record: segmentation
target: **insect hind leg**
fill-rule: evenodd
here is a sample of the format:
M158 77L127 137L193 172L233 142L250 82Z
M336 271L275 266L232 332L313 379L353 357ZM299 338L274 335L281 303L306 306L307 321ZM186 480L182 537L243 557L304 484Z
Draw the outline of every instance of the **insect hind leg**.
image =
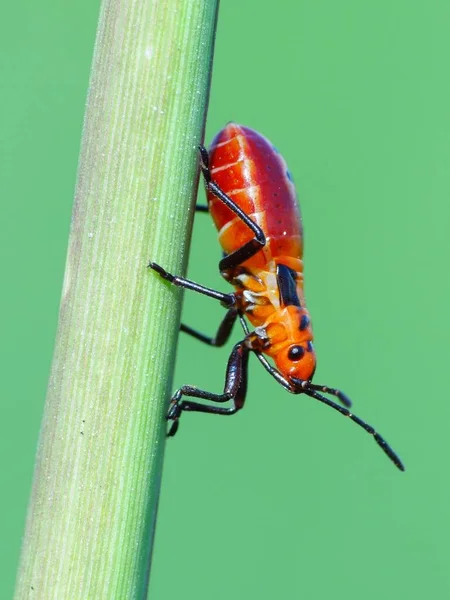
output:
M201 161L201 167L205 182L206 188L220 200L241 219L244 224L253 232L255 237L246 243L240 248L223 258L219 264L220 272L235 268L250 258L263 248L266 244L266 238L262 229L212 180L209 164L209 156L205 146L199 146Z

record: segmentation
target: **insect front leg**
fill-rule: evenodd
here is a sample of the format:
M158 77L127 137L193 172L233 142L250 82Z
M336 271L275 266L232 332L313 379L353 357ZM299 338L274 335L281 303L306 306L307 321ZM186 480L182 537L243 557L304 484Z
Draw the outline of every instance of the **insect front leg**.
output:
M237 215L250 230L254 233L255 237L251 240L247 242L240 248L223 258L218 265L221 272L235 268L253 256L265 246L266 242L265 234L259 226L225 193L220 188L212 179L209 164L209 156L205 146L199 146L201 158L201 167L205 182L206 188L220 200Z
M168 410L167 419L173 421L167 436L174 436L178 429L180 416L183 411L194 411L214 414L229 415L234 414L244 406L245 399L247 388L247 379L249 348L245 346L243 341L234 346L228 361L225 380L224 390L222 394L217 394L203 390L190 386L182 386L173 396ZM229 401L233 401L233 406L227 408L220 406L213 406L199 403L188 400L181 400L185 396L208 400L221 404Z

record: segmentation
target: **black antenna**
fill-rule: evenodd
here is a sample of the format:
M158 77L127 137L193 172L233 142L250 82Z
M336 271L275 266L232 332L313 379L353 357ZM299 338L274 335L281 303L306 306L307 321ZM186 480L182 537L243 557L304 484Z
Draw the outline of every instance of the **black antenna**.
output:
M349 418L361 427L367 432L373 436L376 442L401 472L406 470L402 462L398 456L381 435L376 432L374 428L349 411L348 409L341 406L323 396L313 389L312 384L301 380L292 378L292 379L298 386L303 388L305 394L329 406L343 415ZM318 387L323 390L323 387Z
M304 390L305 389L320 391L324 393L327 393L334 396L338 398L341 403L349 409L352 405L352 401L340 390L321 385L313 384L309 382L305 382L307 383L302 386Z

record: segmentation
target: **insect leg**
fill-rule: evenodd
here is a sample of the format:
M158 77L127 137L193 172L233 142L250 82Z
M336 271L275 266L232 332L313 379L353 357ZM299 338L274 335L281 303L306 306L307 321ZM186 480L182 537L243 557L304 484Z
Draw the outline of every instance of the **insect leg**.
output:
M196 205L195 210L197 212L209 212L209 207L206 205Z
M225 315L225 316L221 323L215 336L211 337L205 335L186 325L182 324L181 323L180 330L211 346L221 347L226 343L230 335L238 314L238 311L234 308L230 308Z
M220 261L219 266L220 272L237 266L257 253L266 243L265 235L263 231L229 196L225 194L217 184L211 180L211 174L209 166L209 156L205 146L199 146L201 158L201 167L207 189L219 199L243 221L255 235L253 239L246 243L240 248L234 252L226 256Z
M225 380L224 390L222 394L217 394L186 385L177 390L173 396L168 410L167 419L173 421L167 436L174 436L178 428L180 415L184 411L194 411L207 413L228 415L233 414L242 408L244 404L247 388L247 377L249 349L244 345L243 341L234 346L228 361ZM227 408L201 404L187 400L181 400L185 396L199 398L204 400L208 400L218 403L224 403L229 401L233 401L233 406Z
M254 351L255 354L258 359L271 376L275 378L277 382L281 384L286 390L290 392L295 393L294 387L290 384L286 378L284 378L278 370L270 364L266 358L260 352ZM242 314L239 314L240 323L247 337L250 332L249 328Z
M179 426L179 419L182 411L194 411L212 414L229 415L235 414L238 410L235 406L229 408L225 408L218 406L214 406L188 401L184 401L177 405L177 409L170 414L169 413L167 418L173 421L171 426L167 434L167 437L172 437L177 433Z
M157 272L162 278L177 286L192 290L212 298L218 300L226 307L232 307L235 303L235 295L224 293L211 289L179 276L172 275L159 265L153 262L150 262L147 266Z

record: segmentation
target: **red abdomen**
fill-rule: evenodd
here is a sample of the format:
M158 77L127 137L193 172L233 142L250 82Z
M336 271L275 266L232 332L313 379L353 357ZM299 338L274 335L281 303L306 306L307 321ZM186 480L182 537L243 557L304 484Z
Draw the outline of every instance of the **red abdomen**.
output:
M243 264L250 269L266 269L272 261L278 262L281 257L286 265L286 259L301 259L303 251L303 236L302 225L294 186L290 178L285 161L270 142L260 134L249 128L230 122L214 139L210 148L210 164L212 180L264 231L267 241L266 246ZM234 213L212 194L208 193L209 209L219 233L219 240L226 254L237 250L253 237L252 232Z

